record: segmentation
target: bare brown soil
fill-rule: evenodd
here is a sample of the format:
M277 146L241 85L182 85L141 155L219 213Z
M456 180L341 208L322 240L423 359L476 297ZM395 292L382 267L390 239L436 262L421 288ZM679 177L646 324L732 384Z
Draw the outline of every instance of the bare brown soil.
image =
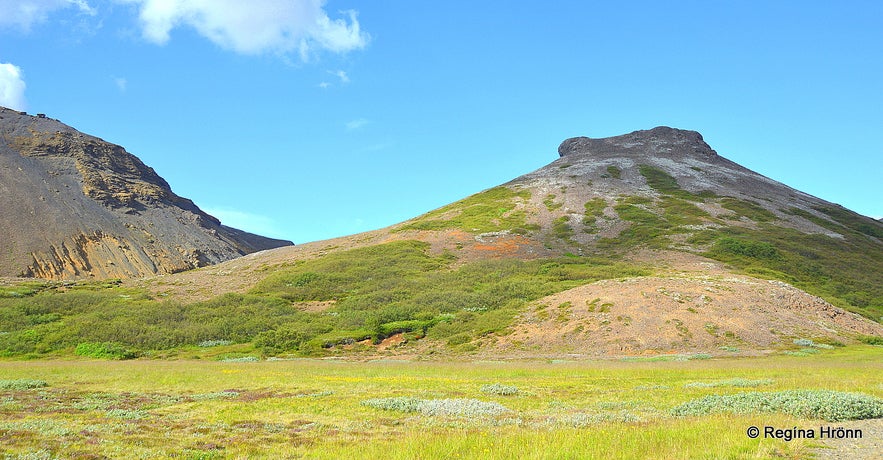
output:
M883 334L883 327L839 308L784 283L732 275L711 275L693 272L672 276L606 280L578 287L541 299L520 316L512 333L498 338L493 347L501 354L554 356L647 355L703 352L715 355L754 354L785 347L794 348L794 339L803 338L819 341L851 343L856 334Z

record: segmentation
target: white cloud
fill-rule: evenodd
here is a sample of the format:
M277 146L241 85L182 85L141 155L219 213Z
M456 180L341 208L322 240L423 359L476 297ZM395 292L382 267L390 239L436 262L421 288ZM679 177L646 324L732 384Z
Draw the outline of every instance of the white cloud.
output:
M320 82L318 85L319 88L326 89L330 87L330 83L323 81L324 82Z
M49 14L55 11L71 7L77 7L82 14L86 14L92 16L96 14L95 9L89 5L86 0L0 0L0 27L12 26L17 27L25 31L29 30L33 24L42 22L46 20Z
M268 237L281 238L288 239L284 232L272 218L265 216L242 211L225 207L202 207L203 211L219 219L224 225L249 232Z
M266 52L286 53L297 52L303 60L308 60L311 54L321 49L339 53L365 47L370 36L361 31L355 12L345 12L346 18L331 20L323 9L324 0L120 0L138 5L143 37L157 44L166 44L170 39L170 32L177 27L190 27L219 46L243 54L258 54Z
M341 82L345 84L350 82L350 80L346 72L342 70L338 70L336 71L328 71L328 73L335 76L339 78Z
M345 124L347 130L351 131L359 129L363 127L369 123L369 120L364 118L360 118L355 120L350 121Z
M24 111L26 107L26 103L24 93L26 85L22 77L22 73L20 68L10 63L0 63L0 105L16 110Z
M127 79L122 77L114 77L113 79L115 84L120 92L126 92L127 88Z

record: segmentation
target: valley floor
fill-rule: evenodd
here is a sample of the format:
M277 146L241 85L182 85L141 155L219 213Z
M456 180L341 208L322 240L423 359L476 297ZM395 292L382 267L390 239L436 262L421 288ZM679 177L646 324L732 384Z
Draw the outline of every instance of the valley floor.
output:
M806 356L779 356L678 361L479 361L467 362L299 360L250 362L127 360L0 361L0 456L7 458L382 458L386 459L483 458L857 458L879 454L883 398L883 346L849 346ZM790 390L808 390L799 409L786 405L773 412L761 412L721 401L719 408L708 395L744 395L761 398L794 393ZM862 439L818 439L823 427L862 430ZM765 428L813 431L815 436L765 437ZM866 395L851 403L841 403L827 391ZM745 434L754 425L761 430L757 439ZM855 416L874 420L842 421L836 419Z

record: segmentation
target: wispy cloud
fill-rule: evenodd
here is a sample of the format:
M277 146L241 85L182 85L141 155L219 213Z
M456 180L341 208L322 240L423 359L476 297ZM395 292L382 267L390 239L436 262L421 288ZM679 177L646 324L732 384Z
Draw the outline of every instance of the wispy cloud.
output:
M202 209L207 213L219 219L223 225L235 228L263 236L279 238L288 238L275 220L269 217L239 210L227 207L203 207Z
M113 80L119 91L124 93L126 92L128 83L126 78L120 77L114 77Z
M339 70L335 71L328 71L328 73L338 77L341 83L345 84L350 82L350 79L346 72L342 70Z
M50 13L66 8L75 7L83 14L94 16L97 11L85 0L0 0L0 27L16 27L24 31L29 31L34 24L46 21Z
M10 63L0 63L0 105L16 110L25 110L27 106L24 93L26 86L20 68Z
M345 124L347 130L350 131L357 130L363 127L369 123L369 120L362 118L351 120Z
M326 89L330 87L332 85L328 82L324 81L321 81L317 86L322 89Z
M325 50L338 53L364 48L369 40L369 35L362 31L355 11L342 12L343 18L331 19L323 8L324 0L252 0L247 2L239 0L118 0L137 5L143 35L147 40L159 44L170 42L172 29L183 27L193 28L201 35L221 47L242 54L259 54L269 52L285 54L296 53L305 61L318 50Z

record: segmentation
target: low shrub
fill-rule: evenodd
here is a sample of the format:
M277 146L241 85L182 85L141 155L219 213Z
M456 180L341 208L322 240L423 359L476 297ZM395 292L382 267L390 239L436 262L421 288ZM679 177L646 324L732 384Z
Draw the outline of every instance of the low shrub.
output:
M403 412L417 412L420 404L422 400L408 397L395 397L391 398L380 398L365 400L361 402L361 405L383 410L387 410Z
M576 428L582 428L603 423L632 423L641 421L639 417L628 411L623 410L618 412L594 413L589 414L585 413L578 413L565 416L558 419L559 423Z
M507 385L496 383L492 384L486 385L481 386L480 390L482 393L506 396L516 395L519 391L518 387L513 385Z
M670 411L674 416L698 416L716 413L728 413L741 414L778 412L803 418L823 419L829 421L857 420L883 417L883 399L859 393L850 393L826 390L788 390L776 392L751 392L729 395L710 395L681 404Z
M391 410L403 412L417 412L427 416L452 416L467 417L496 416L512 411L499 403L482 401L474 399L435 399L427 400L405 397L371 399L360 402L362 405L384 410Z
M230 345L234 342L228 340L206 340L199 343L198 346L205 348Z
M196 394L191 396L192 399L198 401L210 400L227 399L237 398L240 394L239 392L230 390L226 390L224 391L216 392L200 394Z
M254 356L244 356L242 357L230 357L221 359L222 362L229 363L256 362L259 362L259 358Z
M734 378L732 379L722 380L710 382L691 382L684 385L685 388L704 388L727 387L747 388L760 386L763 385L769 385L773 383L773 379L754 379Z
M24 390L38 388L47 387L48 383L42 380L22 379L16 379L14 380L0 380L0 390Z
M871 345L883 345L883 337L877 336L865 335L861 335L857 337L860 342Z
M110 342L86 342L76 345L75 354L80 356L103 359L115 359L119 360L130 359L138 358L138 353L132 350L127 349L121 344Z

